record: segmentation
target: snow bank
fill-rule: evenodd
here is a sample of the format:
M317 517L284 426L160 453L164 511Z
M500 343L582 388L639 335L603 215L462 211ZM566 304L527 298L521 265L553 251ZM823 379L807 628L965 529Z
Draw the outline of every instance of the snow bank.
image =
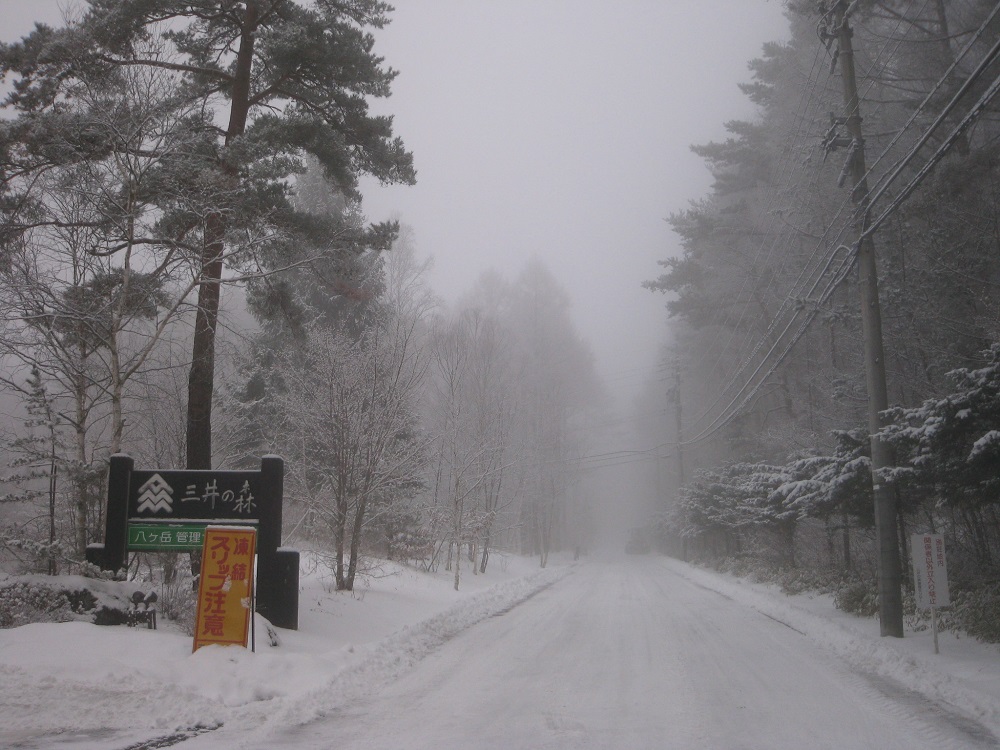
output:
M860 673L893 680L905 688L936 702L945 702L974 717L996 734L1000 734L1000 647L958 637L949 632L939 634L940 654L934 655L931 631L915 632L907 628L904 639L880 637L878 620L857 617L837 610L828 596L806 594L793 596L783 595L775 585L754 584L684 564L678 561L665 559L664 564L676 574L747 606L794 629L844 660Z
M539 572L536 560L495 557L488 574L464 578L461 592L453 591L451 574L431 575L385 562L381 575L354 593L330 592L317 571L305 576L300 585L300 631L279 630L280 647L267 646L265 620L256 617L257 651L211 645L191 654L192 639L161 618L160 629L97 626L86 622L40 623L0 631L0 747L55 747L62 741L80 750L92 747L126 747L135 742L178 733L194 734L195 728L220 727L211 740L226 747L226 725L240 730L283 726L308 721L353 698L375 690L458 633L485 618L507 610L565 575L570 567L557 564Z

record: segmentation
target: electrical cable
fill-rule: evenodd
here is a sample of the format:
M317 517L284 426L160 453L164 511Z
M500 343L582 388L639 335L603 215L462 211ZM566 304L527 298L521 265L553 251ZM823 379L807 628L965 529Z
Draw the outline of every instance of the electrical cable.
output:
M964 132L983 112L988 105L1000 92L1000 75L998 75L974 106L965 116L900 193L879 216L867 227L862 236L868 238L913 192ZM997 48L1000 50L1000 41Z
M786 324L765 357L729 403L705 429L695 437L679 444L684 445L700 442L716 432L733 419L749 403L769 377L784 360L818 314L819 306L825 302L846 277L852 267L858 244L842 262L834 278L827 286L817 303L779 357L772 364L765 375L746 395L736 408L731 409L741 395L748 389L794 323L796 315ZM974 119L981 115L987 105L1000 90L1000 76L994 83L919 173L907 186L903 194L888 207L879 218L876 225L868 228L863 236L867 236L905 200ZM932 125L918 143L898 164L875 197L881 196L896 177L912 160L933 131L954 107L950 106ZM961 96L983 72L996 54L992 49L960 91L952 100L956 103ZM977 33L959 56L958 60L962 59L1000 9L999 5L982 25ZM811 291L815 289L833 262L835 255L844 246L839 246L828 259L821 274L813 284ZM942 83L955 69L951 66L922 104L921 109ZM899 140L898 135L876 161L880 161ZM911 127L916 118L910 118L904 129ZM1000 52L1000 42L995 48ZM761 345L759 341L756 352Z
M751 365L766 342L782 324L781 320L791 306L794 315L782 331L782 336L794 322L796 315L795 311L799 305L802 297L810 294L797 290L800 284L808 284L815 272L809 269L822 267L823 269L812 284L812 290L816 287L825 271L833 261L838 251L837 240L833 244L833 249L827 252L826 258L820 258L819 251L823 246L830 229L849 205L849 201L845 199L814 252L803 268L779 307L772 317L771 322L763 335L758 338L756 344L747 355L742 358L742 363L735 371L728 384L720 390L715 400L703 410L699 417L694 420L695 425L701 423L713 409L725 396ZM884 56L893 37L887 37L883 43L871 67L875 67ZM740 328L748 308L744 306L739 323L733 327L730 336L730 342L734 339ZM769 282L761 291L765 296L781 273L771 273ZM897 35L893 49L894 54L902 42L902 37ZM776 239L772 244L767 255L768 259L780 242ZM737 393L736 399L752 380L752 377L745 383ZM869 80L868 92L874 86L876 78L872 76ZM782 262L779 271L786 265L789 253L784 253L786 260ZM720 353L718 359L720 361L728 348L728 344ZM898 20L896 24L896 31L900 28L903 20ZM926 0L920 10L925 10L930 0ZM849 7L845 17L853 10L854 2ZM813 71L820 51L817 48L817 56L814 60ZM764 314L763 310L757 317L762 320ZM742 289L746 288L749 277L744 282ZM808 89L812 90L816 87L812 83ZM750 268L756 266L756 259ZM780 335L774 344L780 342ZM756 258L760 260L760 250Z

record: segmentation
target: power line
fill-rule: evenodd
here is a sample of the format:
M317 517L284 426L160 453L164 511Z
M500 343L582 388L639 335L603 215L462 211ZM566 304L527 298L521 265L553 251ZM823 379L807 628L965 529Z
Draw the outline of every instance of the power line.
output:
M782 332L772 345L772 351L780 342L781 338L794 323L801 308L802 300L812 293L835 258L840 246L840 238L845 230L841 229L831 244L833 248L824 255L820 253L836 221L850 207L850 198L845 198L812 254L774 314L767 328L736 369L726 386L721 389L715 401L708 405L694 421L695 425L701 423L711 412L753 364L757 355L772 335L784 325ZM748 307L744 306L737 324L732 329L729 340L717 358L717 364L721 361L744 321ZM775 283L781 271L789 261L790 253L786 252L777 272L771 274L769 282L759 293L765 296ZM888 37L883 43L871 67L877 65L886 52L892 37ZM810 82L807 93L815 90L816 84L811 80L821 48L817 48L809 78ZM766 265L774 251L782 243L779 234L768 249ZM752 376L739 388L730 405L736 401L752 381ZM750 282L749 274L736 298L740 298ZM893 51L897 51L902 41L902 36L896 36ZM763 244L750 268L757 266ZM791 310L792 318L783 324L782 320ZM876 79L871 76L868 91L875 85ZM765 310L758 314L758 320L764 321ZM766 362L766 357L758 365L755 374ZM897 32L903 23L900 18L896 25ZM925 10L930 0L926 0L920 10ZM811 288L807 293L804 288L811 284ZM772 197L778 194L776 190L771 192ZM818 276L815 269L820 269Z
M744 379L741 388L710 424L696 436L679 444L689 444L704 441L734 419L759 391L768 378L784 360L818 314L819 308L846 277L852 266L858 249L856 244L840 264L832 280L827 286L785 348L771 364L764 376L751 388L755 380L769 360L780 347L781 341L792 328L799 313L804 308L800 305L783 328L768 352L750 376ZM866 229L861 237L867 237L902 204L972 121L981 115L987 105L1000 91L1000 78L998 78L904 190L879 217L873 226ZM934 121L920 140L896 166L874 195L873 200L882 196L906 166L912 162L917 152L949 113L960 98L982 74L1000 50L999 41L968 78L947 109ZM759 341L749 357L737 370L737 376L747 368L747 364L760 349L774 329L785 305L793 298L788 294L767 332ZM828 254L821 273L812 284L811 292L815 290L834 262L837 252L845 248L841 245ZM1000 9L998 5L956 60L956 65L978 39ZM954 69L954 64L944 74L918 109L922 109ZM875 163L881 161L896 143L903 132L912 126L916 118L912 116L899 135L883 152ZM721 392L725 393L735 381L735 377ZM721 394L712 404L717 404L721 399Z

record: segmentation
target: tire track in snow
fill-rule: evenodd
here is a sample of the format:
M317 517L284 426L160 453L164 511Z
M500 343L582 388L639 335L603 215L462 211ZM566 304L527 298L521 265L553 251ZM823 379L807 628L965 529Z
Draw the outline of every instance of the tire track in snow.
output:
M199 735L219 729L222 724L211 726L198 726L183 730L171 733L171 734L137 742L129 745L122 750L158 750L175 745L190 739Z
M212 742L225 742L227 747L259 746L265 734L299 726L335 715L346 706L379 690L462 632L488 618L501 616L520 604L537 595L573 571L573 566L544 569L524 578L505 582L481 592L437 615L366 647L360 660L335 675L322 687L293 699L275 698L265 708L260 705L242 706L234 712Z
M958 709L930 699L916 691L910 689L889 678L861 671L859 675L877 694L884 696L887 709L904 716L916 713L920 722L926 726L929 738L935 747L962 750L969 747L970 741L974 747L1000 748L1000 740L985 726ZM907 712L900 707L907 707Z

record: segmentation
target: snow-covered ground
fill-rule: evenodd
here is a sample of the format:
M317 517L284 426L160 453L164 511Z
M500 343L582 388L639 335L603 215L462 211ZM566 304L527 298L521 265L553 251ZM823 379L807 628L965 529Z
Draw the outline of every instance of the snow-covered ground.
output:
M1000 738L1000 645L982 643L950 633L939 633L939 654L934 653L931 628L916 633L907 627L904 639L880 637L878 619L859 618L835 609L830 596L806 594L786 597L774 586L752 584L671 561L670 567L691 580L723 594L797 630L859 671L880 678L886 678L900 687L974 717Z
M246 736L263 736L309 722L383 690L445 644L473 626L517 606L547 588L564 589L563 576L587 583L603 566L636 564L636 560L557 561L541 572L534 560L495 557L487 576L464 576L460 593L453 590L448 574L431 575L386 564L384 575L353 596L328 592L317 574L302 579L299 631L280 631L280 647L267 646L259 624L257 653L237 648L206 647L191 655L191 639L163 622L159 630L96 626L84 623L36 624L0 631L0 748L118 748L162 746L188 736L196 747L234 747ZM942 633L940 655L934 655L930 632L910 633L903 640L879 638L877 621L861 620L836 611L826 596L785 597L769 587L745 584L666 558L641 559L647 574L680 577L697 588L708 589L790 627L849 668L968 716L1000 738L1000 649Z
M435 649L444 640L490 615L508 609L565 574L569 568L559 562L539 571L537 560L493 554L487 574L475 576L466 568L459 591L454 591L452 573L430 574L384 562L379 576L358 585L356 593L332 592L321 570L305 573L300 583L299 631L279 630L280 646L268 646L264 622L258 616L256 651L210 646L191 654L192 639L161 616L158 629L95 626L88 623L33 624L0 631L0 748L124 748L142 741L231 724L246 727L305 721L341 701L380 686Z

